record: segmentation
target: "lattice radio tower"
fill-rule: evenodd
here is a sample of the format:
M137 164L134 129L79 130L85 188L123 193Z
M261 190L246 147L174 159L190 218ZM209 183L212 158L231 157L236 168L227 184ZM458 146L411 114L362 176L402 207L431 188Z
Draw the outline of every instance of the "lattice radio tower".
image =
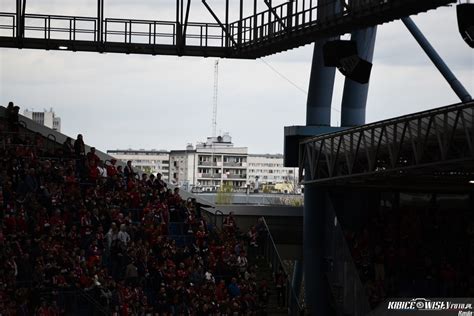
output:
M218 94L218 84L219 60L215 60L214 71L214 78L213 99L213 107L212 126L212 137L216 137L217 117Z

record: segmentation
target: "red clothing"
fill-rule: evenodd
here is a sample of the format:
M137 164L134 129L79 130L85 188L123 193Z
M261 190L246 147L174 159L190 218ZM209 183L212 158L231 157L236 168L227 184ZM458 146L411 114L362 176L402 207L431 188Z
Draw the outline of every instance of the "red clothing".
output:
M16 219L14 216L10 215L10 216L4 218L4 222L6 227L6 231L10 233L15 232L17 224Z
M94 153L90 152L87 154L87 158L89 162L90 167L91 166L97 166L100 161L100 158Z
M53 215L50 219L50 222L51 226L55 227L57 226L61 226L63 225L63 221L60 215L55 215L57 214Z
M45 307L42 307L38 308L38 309L36 313L37 316L53 316L50 312L49 308Z
M217 301L221 301L225 299L227 295L226 287L224 283L220 283L216 288L215 294Z
M89 176L92 181L94 181L98 179L100 175L99 169L98 169L96 165L91 165L89 171Z
M138 208L140 204L140 193L138 191L134 191L129 193L130 200L130 204L131 208Z
M107 174L109 177L113 177L114 176L118 174L116 173L118 173L116 168L115 165L107 165Z
M205 238L207 237L207 234L203 231L197 231L195 238L196 238L196 242L198 247L203 247Z

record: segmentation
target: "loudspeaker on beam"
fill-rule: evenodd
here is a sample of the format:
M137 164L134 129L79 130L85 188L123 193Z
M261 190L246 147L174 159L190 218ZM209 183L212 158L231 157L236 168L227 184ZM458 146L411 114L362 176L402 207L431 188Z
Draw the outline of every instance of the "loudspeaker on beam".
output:
M359 57L358 54L357 44L355 41L343 40L335 40L333 41L328 41L323 47L323 57L325 66L330 67L337 67L341 73L350 79L362 84L368 83L370 76L372 65L373 64Z
M465 3L457 5L457 12L458 26L460 34L466 43L472 48L474 48L474 3Z
M334 40L326 42L323 46L323 57L325 66L330 67L334 67L338 66L341 59L356 55L358 55L357 44L355 41L343 40Z
M373 64L357 56L353 56L346 58L342 59L339 66L337 67L340 72L348 78L361 84L365 84L369 82L372 65Z

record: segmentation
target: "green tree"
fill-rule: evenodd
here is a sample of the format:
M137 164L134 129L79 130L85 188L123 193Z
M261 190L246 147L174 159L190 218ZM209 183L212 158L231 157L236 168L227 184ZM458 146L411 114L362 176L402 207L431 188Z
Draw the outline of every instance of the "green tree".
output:
M224 182L223 186L220 187L217 193L216 198L216 204L231 204L233 200L233 187L230 183L226 182Z
M151 166L144 166L139 169L141 169L143 173L150 174L151 174L153 169L152 168Z

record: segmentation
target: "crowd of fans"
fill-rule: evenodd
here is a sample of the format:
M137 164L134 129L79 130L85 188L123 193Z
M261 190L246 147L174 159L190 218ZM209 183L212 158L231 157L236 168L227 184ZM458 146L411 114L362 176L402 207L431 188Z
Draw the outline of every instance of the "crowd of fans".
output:
M474 297L474 275L471 271L474 267L474 215L470 209L441 209L439 205L427 203L427 207L416 207L402 206L395 213L391 207L382 207L376 211L370 212L370 221L361 229L353 231L346 229L346 236L351 254L367 292L371 305L375 306L386 298L391 297Z
M0 166L0 306L1 315L34 315L92 314L100 311L113 315L260 315L268 302L268 283L264 280L257 280L256 267L249 262L248 250L258 247L258 230L254 228L249 234L241 234L231 213L225 220L221 230L206 222L200 211L199 205L194 199L182 200L178 189L170 190L160 176L138 176L130 162L123 169L113 160L104 162L97 156L94 147L87 151L80 134L74 142L69 138L58 149L46 146L49 141L41 136L21 131L14 118L0 122Z

